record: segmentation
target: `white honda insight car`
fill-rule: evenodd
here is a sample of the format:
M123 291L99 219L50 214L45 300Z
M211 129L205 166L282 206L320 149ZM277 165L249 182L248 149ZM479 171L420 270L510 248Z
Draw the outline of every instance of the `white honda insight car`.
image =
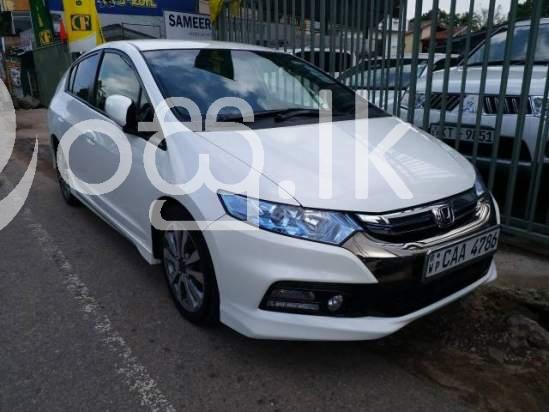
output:
M370 105L355 104L355 93L305 61L282 52L254 46L222 42L150 41L109 42L78 58L61 81L49 108L49 130L62 196L71 205L83 203L128 238L150 264L162 263L174 302L184 317L200 325L218 320L246 336L257 338L315 340L355 340L380 338L497 278L493 259L499 236L499 212L494 200L469 162L452 148ZM202 119L218 98L237 97L252 108L255 122L225 103L215 118L221 126L203 130L202 120L190 125L191 110L176 107L159 114L159 106L166 98L183 98L193 101ZM155 178L180 189L197 175L199 160L209 157L210 183L168 194ZM131 157L127 176L109 191L99 194L91 185L108 181L120 171L122 154ZM162 200L161 217L168 221L202 222L200 231L169 224L159 229L151 217L157 200ZM229 188L248 176L258 181L258 192L253 196ZM151 132L138 131L137 123L153 121L163 138L161 144ZM251 134L262 144L263 164L255 163ZM156 150L153 175L144 161L151 150ZM116 131L92 128L87 120L99 121ZM367 175L367 193L360 189L365 177L354 172L362 169ZM332 131L328 156L325 151L327 132ZM73 184L76 178L86 182L87 186ZM75 125L80 125L79 137L74 136ZM331 90L331 98L319 90ZM328 162L329 179L323 170Z

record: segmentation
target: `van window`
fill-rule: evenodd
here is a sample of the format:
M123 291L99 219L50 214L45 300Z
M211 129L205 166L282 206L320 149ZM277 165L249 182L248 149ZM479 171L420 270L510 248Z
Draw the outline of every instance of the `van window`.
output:
M350 67L352 62L351 54L338 51L330 53L329 51L324 51L324 58L323 67L320 66L320 56L321 52L319 50L315 50L313 56L314 58L312 63L323 70L328 73L330 72L331 56L332 54L334 57L334 71L337 72L341 69L340 68L344 70ZM311 52L306 50L303 54L306 61L311 61ZM297 52L296 55L301 56L301 52Z
M513 35L513 44L510 59L512 63L520 63L525 64L531 27L529 26L520 26L515 29ZM488 59L488 64L503 64L505 57L505 48L508 30L493 35L490 39L490 47ZM549 62L549 24L540 24L534 59L535 63L545 63ZM475 51L469 59L469 65L479 65L483 64L485 49L484 45Z

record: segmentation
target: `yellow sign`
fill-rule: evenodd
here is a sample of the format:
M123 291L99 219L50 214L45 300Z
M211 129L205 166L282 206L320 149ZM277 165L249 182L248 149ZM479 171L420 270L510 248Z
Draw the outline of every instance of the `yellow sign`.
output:
M101 30L99 18L97 13L95 0L63 0L65 28L66 28L69 47L72 52L85 52L104 42Z
M240 0L209 0L210 8L210 15L212 23L215 23L221 12L224 6L225 5L229 5L229 9L232 15L237 15L239 10L240 4Z
M87 14L76 14L70 16L71 18L71 29L74 31L91 31L92 29L91 19L91 15Z

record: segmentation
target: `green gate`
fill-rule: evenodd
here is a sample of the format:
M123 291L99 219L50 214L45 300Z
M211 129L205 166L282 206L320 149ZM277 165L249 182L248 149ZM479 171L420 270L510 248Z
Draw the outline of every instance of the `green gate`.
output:
M33 50L33 55L41 104L48 107L50 101L54 94L59 81L72 62L72 59L66 45L62 43L56 43Z
M224 9L214 29L216 39L247 43L281 49L305 59L367 96L371 102L436 136L462 153L479 169L500 205L503 226L507 235L549 244L549 0L529 2L509 0L504 8L497 0L432 0L241 0L235 14Z

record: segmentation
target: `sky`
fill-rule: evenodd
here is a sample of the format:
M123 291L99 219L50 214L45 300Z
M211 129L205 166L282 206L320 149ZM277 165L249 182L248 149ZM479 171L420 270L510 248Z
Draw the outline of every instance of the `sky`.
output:
M468 12L470 5L470 0L456 0L456 13ZM478 12L482 9L488 9L491 0L474 0L475 8ZM409 20L413 18L415 14L416 0L409 0L408 2L407 19ZM507 13L509 9L511 0L496 0L496 7L501 4L501 10L503 13ZM439 0L439 8L448 12L450 11L451 0ZM423 0L423 13L427 12L432 9L433 0Z

